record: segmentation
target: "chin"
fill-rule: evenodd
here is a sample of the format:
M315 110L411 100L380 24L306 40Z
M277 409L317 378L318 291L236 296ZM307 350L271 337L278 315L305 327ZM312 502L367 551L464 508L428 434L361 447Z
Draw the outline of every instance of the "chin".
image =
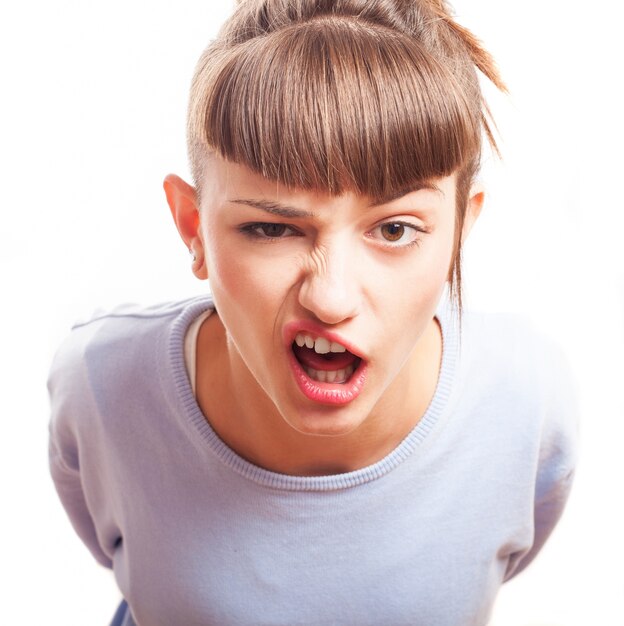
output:
M330 437L335 437L346 436L354 432L362 424L362 419L357 417L350 411L336 411L334 408L326 411L314 411L314 413L309 415L304 415L300 412L292 418L287 415L283 415L286 422L295 430L301 434L309 436Z

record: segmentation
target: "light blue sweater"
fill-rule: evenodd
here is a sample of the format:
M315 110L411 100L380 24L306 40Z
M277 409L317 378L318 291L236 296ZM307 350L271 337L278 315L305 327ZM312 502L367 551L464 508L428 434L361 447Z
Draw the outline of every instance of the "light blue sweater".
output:
M139 626L250 625L354 625L465 626L486 624L498 587L533 560L559 518L568 495L576 459L576 412L572 383L559 351L527 324L512 316L463 314L461 338L446 308L439 315L443 333L443 360L436 393L424 417L396 449L377 464L346 474L316 477L287 476L266 471L242 459L216 436L195 401L184 364L183 340L189 323L212 304L206 297L146 309L124 308L76 326L55 357L49 380L52 410L50 445L51 472L60 497L78 534L101 564L111 568Z

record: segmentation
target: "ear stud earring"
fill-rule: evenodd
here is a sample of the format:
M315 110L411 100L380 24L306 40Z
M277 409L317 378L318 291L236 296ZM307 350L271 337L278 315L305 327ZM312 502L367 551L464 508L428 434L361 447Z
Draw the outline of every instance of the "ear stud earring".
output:
M197 258L195 253L192 248L189 248L189 255L191 256L192 262L195 262Z

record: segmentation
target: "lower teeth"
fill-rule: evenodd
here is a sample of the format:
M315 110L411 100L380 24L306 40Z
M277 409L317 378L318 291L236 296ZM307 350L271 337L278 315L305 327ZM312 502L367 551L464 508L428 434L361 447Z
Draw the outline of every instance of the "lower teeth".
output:
M353 373L354 369L352 365L348 365L347 368L339 370L318 370L308 367L303 367L310 378L318 382L324 382L340 384L346 382Z

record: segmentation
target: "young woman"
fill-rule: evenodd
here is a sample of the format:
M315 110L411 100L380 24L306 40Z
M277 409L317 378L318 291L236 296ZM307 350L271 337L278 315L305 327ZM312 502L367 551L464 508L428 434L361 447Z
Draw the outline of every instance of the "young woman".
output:
M492 140L476 70L504 89L489 55L469 32L454 22L442 0L244 0L201 58L192 84L188 133L193 185L171 174L164 183L169 206L198 278L211 280L209 296L149 308L125 307L75 326L55 358L51 373L51 470L60 496L77 531L99 562L113 569L124 598L113 623L146 626L180 624L396 624L450 626L486 624L498 587L532 561L558 520L568 495L575 462L574 412L565 366L557 349L518 318L461 312L461 248L483 204L483 191L476 183L483 133Z

